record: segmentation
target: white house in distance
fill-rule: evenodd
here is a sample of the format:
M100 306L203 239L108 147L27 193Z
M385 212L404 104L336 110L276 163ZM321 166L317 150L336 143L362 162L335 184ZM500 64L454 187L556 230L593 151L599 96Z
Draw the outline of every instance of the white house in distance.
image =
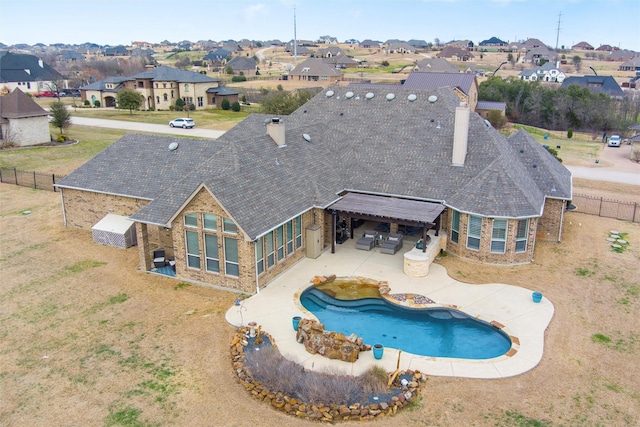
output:
M555 82L562 83L567 76L558 66L554 66L550 61L541 66L526 70L524 70L517 75L519 79L527 81L534 81Z

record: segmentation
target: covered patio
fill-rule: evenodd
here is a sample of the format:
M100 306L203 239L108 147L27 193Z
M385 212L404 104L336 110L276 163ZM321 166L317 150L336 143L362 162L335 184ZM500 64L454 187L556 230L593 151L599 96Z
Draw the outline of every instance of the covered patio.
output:
M348 227L350 234L350 239L354 238L355 221L368 221L385 222L390 224L389 233L398 233L400 226L418 227L422 229L422 242L428 241L428 231L433 229L435 237L439 235L441 213L446 209L444 205L437 203L365 194L357 193L347 193L339 200L331 205L327 209L332 215L332 240L331 253L335 253L338 224L338 217L349 218ZM426 252L427 245L422 245L422 251Z

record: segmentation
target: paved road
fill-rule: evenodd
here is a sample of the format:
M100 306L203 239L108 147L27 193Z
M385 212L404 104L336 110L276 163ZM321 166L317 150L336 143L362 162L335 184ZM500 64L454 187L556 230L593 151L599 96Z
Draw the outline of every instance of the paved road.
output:
M602 169L597 168L566 165L574 178L582 178L594 180L613 182L629 184L640 185L640 174L631 172L620 172L604 166Z
M182 136L192 136L215 139L226 133L224 131L204 129L196 127L191 129L172 128L167 125L149 124L143 123L114 120L91 118L80 117L72 116L72 123L77 125L97 127L101 127L128 130L136 132L146 132L177 135Z
M640 164L631 161L630 157L632 149L632 145L624 145L620 147L611 147L603 146L597 157L600 163L596 164L594 159L591 166L576 166L566 165L574 177L581 178L604 181L623 183L627 184L640 185Z

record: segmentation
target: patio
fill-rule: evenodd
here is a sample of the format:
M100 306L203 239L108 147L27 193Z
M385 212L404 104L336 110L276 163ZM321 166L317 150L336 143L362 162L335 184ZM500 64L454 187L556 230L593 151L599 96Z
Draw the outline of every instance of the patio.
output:
M554 305L544 297L540 303L533 303L531 290L505 284L472 285L459 282L449 277L443 266L431 264L427 277L411 277L404 273L404 254L414 248L418 237L406 236L404 248L394 255L381 253L378 245L369 251L356 250L356 239L350 239L337 246L335 255L327 247L317 259L305 258L270 283L257 294L230 308L226 314L226 319L231 325L240 326L254 321L273 337L279 350L284 356L309 369L359 375L373 365L381 366L388 371L394 371L398 362L399 349L386 348L382 360L375 360L372 352L362 352L357 363L342 362L307 353L303 345L296 342L291 319L297 315L314 318L299 302L299 296L309 285L314 276L334 274L339 277L364 277L388 282L392 294L405 293L424 295L436 302L435 306L454 306L470 315L498 326L512 338L513 346L506 355L486 360L473 360L425 357L402 352L400 356L400 369L419 370L430 375L477 378L502 378L521 374L535 367L543 356L544 332L553 317ZM432 240L429 246L438 244L438 237L430 233ZM366 225L354 231L354 236L366 229Z

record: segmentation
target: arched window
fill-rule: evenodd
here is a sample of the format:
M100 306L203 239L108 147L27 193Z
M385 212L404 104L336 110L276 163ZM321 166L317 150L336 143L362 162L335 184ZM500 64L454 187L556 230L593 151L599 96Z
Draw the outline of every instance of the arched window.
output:
M166 93L163 95L163 99L165 102L168 101L168 95Z

